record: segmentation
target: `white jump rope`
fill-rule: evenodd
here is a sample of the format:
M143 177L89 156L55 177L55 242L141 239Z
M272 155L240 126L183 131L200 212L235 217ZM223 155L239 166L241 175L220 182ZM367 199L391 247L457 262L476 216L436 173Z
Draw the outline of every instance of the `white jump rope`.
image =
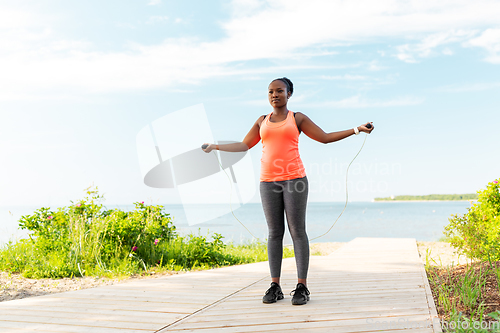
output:
M360 153L364 146L368 135L367 133L361 147L349 164L346 171L346 201L343 210L334 222L326 232L314 238L310 239L310 241L317 239L324 236L330 232L337 222L342 215L346 208L348 203L348 188L347 186L348 172L351 165ZM217 159L219 164L226 175L227 176L231 186L230 197L230 206L231 212L237 221L256 239L258 239L234 214L232 207L232 182L228 174L227 174L214 151L214 155ZM371 128L372 126L369 122L366 126L367 128ZM204 145L203 144L202 148L204 149L208 146Z

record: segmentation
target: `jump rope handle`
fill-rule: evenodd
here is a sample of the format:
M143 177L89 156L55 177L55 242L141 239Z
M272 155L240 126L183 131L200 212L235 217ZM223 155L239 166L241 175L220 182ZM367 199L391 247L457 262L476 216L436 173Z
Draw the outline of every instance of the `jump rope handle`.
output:
M201 147L203 149L205 149L209 146L207 144L203 144Z

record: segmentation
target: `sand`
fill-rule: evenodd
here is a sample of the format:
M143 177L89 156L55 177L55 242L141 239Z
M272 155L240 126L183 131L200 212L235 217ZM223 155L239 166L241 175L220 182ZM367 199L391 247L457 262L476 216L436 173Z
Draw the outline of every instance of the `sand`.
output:
M449 243L445 242L417 242L417 246L419 251L421 260L424 264L428 263L432 266L442 266L440 267L463 265L472 261L463 255L459 255L453 247Z

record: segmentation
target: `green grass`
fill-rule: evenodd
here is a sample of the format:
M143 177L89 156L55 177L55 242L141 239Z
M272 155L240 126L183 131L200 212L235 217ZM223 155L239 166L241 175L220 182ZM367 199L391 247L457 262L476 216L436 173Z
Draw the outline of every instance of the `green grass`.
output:
M486 299L483 293L486 289L487 282L494 276L497 277L495 268L485 265L478 264L479 268L474 268L474 266L470 266L457 272L454 267L449 266L440 268L426 264L427 275L437 304L438 309L442 317L442 325L445 332L500 332L500 328L498 324L495 328L491 327L495 322L490 319L498 319L499 312L486 311L487 307L485 303ZM490 327L489 330L483 328Z
M126 257L118 255L105 260L99 257L95 258L98 252L90 241L94 238L88 237L89 245L83 240L78 250L78 255L58 251L46 252L40 252L29 239L7 244L0 251L0 270L12 273L19 273L25 277L32 278L53 278L87 276L96 276L112 278L123 277L151 272L180 271L207 269L225 266L267 261L267 243L256 241L244 244L220 244L218 249L211 249L205 245L206 237L194 234L177 238L156 248L154 253L148 253L149 258L159 258L153 265L132 252ZM287 258L295 256L293 250L284 247L283 257ZM91 258L91 264L86 263L85 258Z

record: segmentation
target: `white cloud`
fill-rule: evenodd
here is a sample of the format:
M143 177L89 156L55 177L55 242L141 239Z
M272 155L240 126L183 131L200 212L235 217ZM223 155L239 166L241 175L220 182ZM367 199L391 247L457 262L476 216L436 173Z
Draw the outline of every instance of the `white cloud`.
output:
M321 79L330 80L350 80L348 81L357 80L367 80L368 78L368 77L360 75L356 75L346 74L344 75L336 75L332 76L324 75L320 77Z
M444 55L448 55L450 56L454 54L453 50L452 50L448 48L444 48L442 51L443 56Z
M6 29L11 30L23 29L35 26L40 22L37 16L31 13L24 10L8 8L2 6L0 13L0 29Z
M136 29L136 26L133 24L126 22L115 22L115 24L114 25L119 28L130 29Z
M374 88L372 87L383 85L392 84L396 83L399 76L399 74L391 74L383 76L371 76L361 75L346 74L342 75L323 75L318 78L330 81L340 81L339 85L341 85L345 88L352 88L356 90Z
M371 1L367 0L353 2L338 0L333 1L311 0L307 2L296 0L236 0L231 3L232 18L220 24L226 36L214 41L203 41L196 37L171 38L155 45L129 44L127 49L121 52L99 51L89 42L62 38L64 31L54 32L49 21L43 22L37 13L5 11L0 8L0 73L0 94L9 95L57 93L63 95L83 92L87 93L147 89L169 88L182 83L197 83L204 79L216 76L234 75L238 70L256 75L260 72L245 65L246 61L265 59L276 60L291 59L301 53L308 57L331 51L335 46L387 40L388 38L421 42L402 44L399 49L398 58L409 62L431 55L433 51L442 45L464 41L474 32L497 23L500 15L500 2L487 0L443 0L438 2L429 0L413 0L402 2L394 0ZM498 63L498 30L488 29L477 39L472 39L468 45L485 47L490 53L488 61ZM373 71L383 69L376 61L367 68ZM159 4L159 0L152 0L150 5ZM306 54L313 47L314 53ZM13 13L15 19L8 17Z
M232 0L231 5L231 13L233 17L237 17L253 15L257 14L259 9L266 5L266 0Z
M396 57L401 60L410 63L418 62L417 58L426 58L436 53L435 49L443 45L461 42L471 38L478 32L474 30L449 30L451 31L441 32L429 35L422 39L419 43L413 44L405 44L396 47L397 52ZM444 48L440 53L448 55L452 54L451 50L447 48Z
M169 17L167 16L159 16L155 15L157 16L151 16L146 22L146 24L150 24L161 23L169 20Z
M421 98L407 96L399 97L387 100L380 100L366 99L359 95L355 95L344 99L327 101L317 103L313 102L314 98L309 94L302 94L298 96L293 95L293 100L291 99L289 103L290 107L295 108L295 107L334 108L364 108L387 107L409 106L422 104L425 101ZM262 107L265 106L269 106L269 102L265 99L257 99L246 101L245 104Z
M363 108L386 107L407 106L423 104L424 100L423 99L409 96L401 97L396 98L388 100L373 100L364 98L359 95L355 95L341 100L333 101L328 101L317 103L307 103L307 107L318 107L341 108Z
M231 20L223 25L231 36L248 37L251 44L263 43L267 47L269 42L275 44L275 38L267 38L273 32L280 33L280 45L286 48L290 45L295 47L334 42L358 43L386 37L409 37L420 38L425 35L438 33L442 31L465 29L497 23L500 12L500 3L493 1L481 1L473 3L465 0L459 1L395 1L389 0L375 1L358 1L354 2L313 0L308 2L287 0L277 0L268 3L264 10L260 11L256 14ZM428 45L433 43L433 37L423 42Z
M370 71L380 71L386 69L386 67L379 65L377 60L372 60L368 65L367 69Z
M150 5L157 5L161 4L162 1L160 0L149 0L151 1L147 4Z
M500 29L487 29L479 36L464 43L464 46L473 47L481 47L487 50L489 54L485 60L492 63L496 64L500 64Z
M478 83L458 84L450 85L437 88L436 91L443 92L447 92L456 93L465 92L482 91L491 89L495 89L500 87L500 82L484 82L482 83Z

